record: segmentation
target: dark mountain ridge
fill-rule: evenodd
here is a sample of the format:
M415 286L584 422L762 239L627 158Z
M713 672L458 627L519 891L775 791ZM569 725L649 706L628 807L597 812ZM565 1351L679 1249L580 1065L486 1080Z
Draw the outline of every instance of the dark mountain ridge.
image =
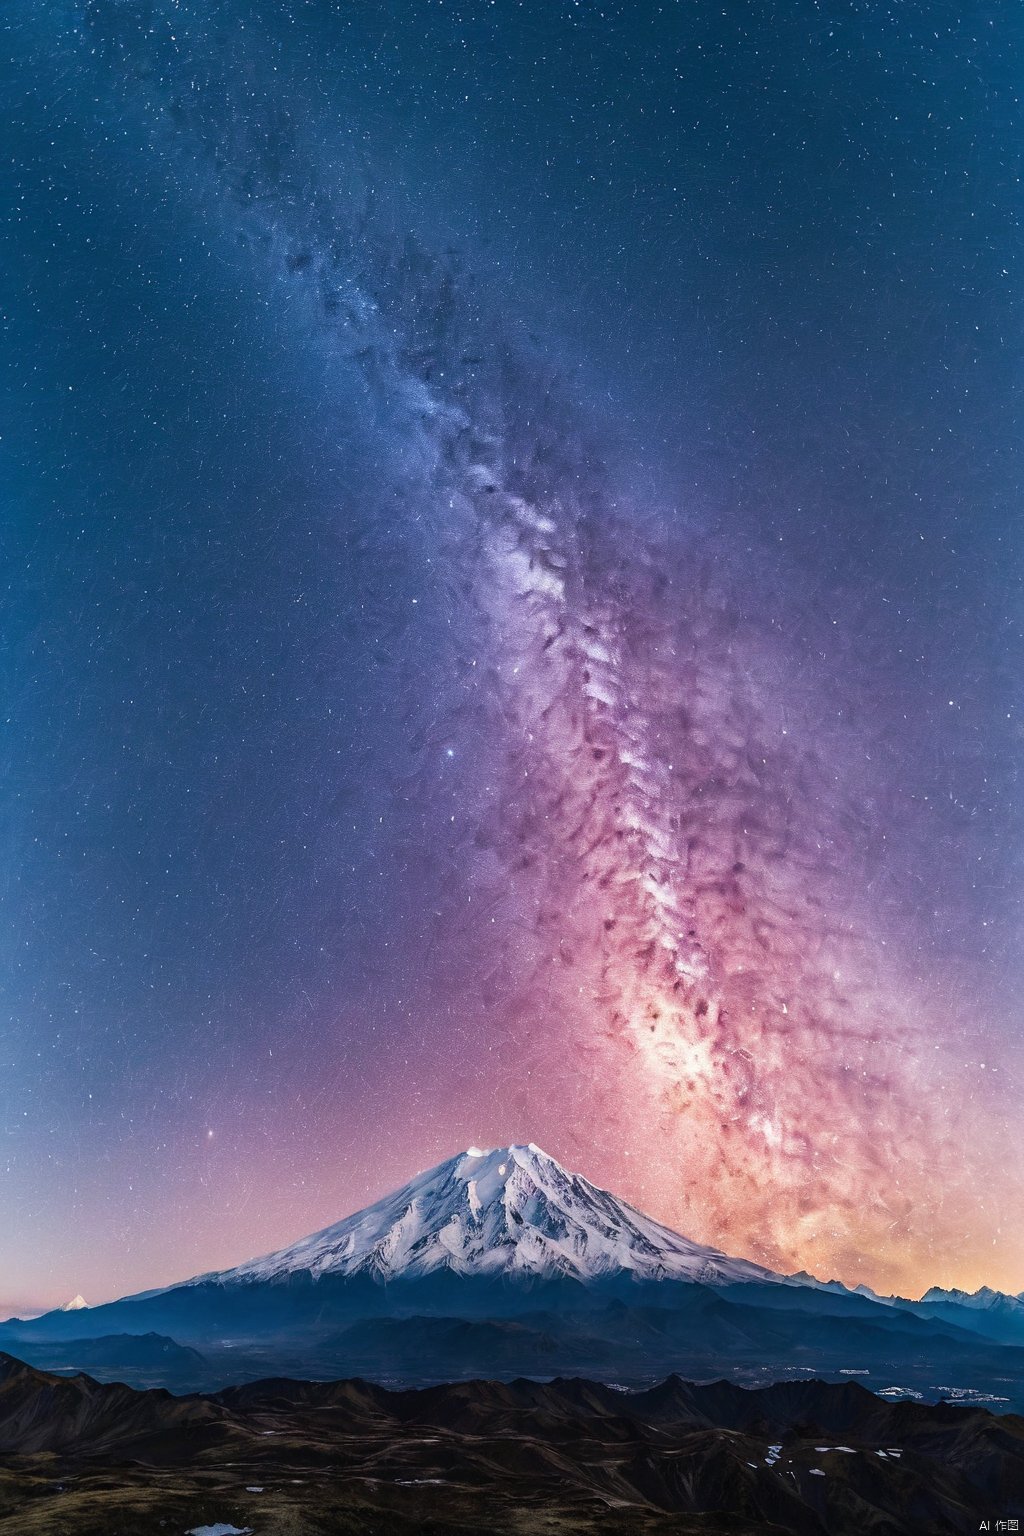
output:
M398 1392L359 1379L322 1382L273 1379L187 1397L50 1375L0 1355L0 1516L6 1536L129 1536L167 1526L178 1531L219 1524L241 1531L287 1530L295 1536L396 1536L551 1531L563 1536L672 1536L733 1530L748 1536L921 1536L959 1536L999 1509L1001 1518L1024 1518L1024 1419L973 1408L884 1401L855 1383L787 1382L749 1391L723 1379L700 1386L673 1376L635 1394L584 1379L473 1381Z

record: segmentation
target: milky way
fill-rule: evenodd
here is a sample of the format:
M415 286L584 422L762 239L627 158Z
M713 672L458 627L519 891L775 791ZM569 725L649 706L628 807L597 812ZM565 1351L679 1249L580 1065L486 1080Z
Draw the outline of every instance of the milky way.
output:
M857 900L867 874L856 792L835 770L843 740L816 742L825 713L796 702L793 664L737 614L699 537L651 547L611 502L596 452L564 388L501 339L501 322L474 303L459 265L381 231L366 202L357 210L267 164L256 123L234 113L222 142L201 116L209 153L272 273L300 287L328 344L359 360L371 399L385 406L409 470L400 516L428 523L432 588L451 628L451 681L418 725L434 753L443 739L471 760L461 775L459 827L447 856L460 901L439 933L457 968L482 976L505 1047L500 1091L534 1114L548 1095L623 1149L638 1142L663 1208L724 1246L784 1266L834 1267L846 1275L883 1274L891 1252L908 1268L936 1246L955 1165L918 1049L920 1026ZM177 100L173 117L186 126L203 105ZM432 771L415 780L414 803L430 801Z
M831 641L808 603L806 654L776 612L801 614L805 599L789 568L764 568L762 547L703 522L699 505L673 519L631 485L629 426L615 432L554 339L533 337L484 263L402 228L402 201L379 183L365 155L342 168L319 153L312 109L304 115L252 31L227 41L170 8L97 4L76 11L86 78L109 81L112 113L159 148L179 181L187 178L314 355L343 370L349 395L338 427L361 441L372 468L356 491L358 533L349 541L365 575L359 622L379 665L372 681L400 722L401 755L375 764L388 795L388 849L403 883L387 941L407 957L426 1041L409 1025L394 1053L414 1052L436 1123L428 1144L398 1131L403 1157L424 1165L447 1148L448 1126L474 1125L478 1141L528 1136L702 1240L776 1266L906 1286L933 1277L937 1255L981 1240L994 1218L969 1189L1000 1154L964 1159L977 1120L958 1079L944 1004L923 984L910 921L893 925L897 886L882 854L890 790L857 710L832 707L856 687L807 656Z

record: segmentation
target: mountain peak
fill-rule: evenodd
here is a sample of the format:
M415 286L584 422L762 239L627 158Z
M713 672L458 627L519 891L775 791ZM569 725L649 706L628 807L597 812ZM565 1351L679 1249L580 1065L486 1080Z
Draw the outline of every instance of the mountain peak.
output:
M586 1283L620 1274L640 1280L674 1279L709 1283L778 1280L770 1271L686 1239L616 1197L566 1169L534 1143L483 1149L475 1145L421 1174L382 1200L287 1248L223 1273L198 1278L228 1282L282 1279L301 1270L314 1276L364 1274L382 1283L447 1270L455 1274L521 1278L567 1278Z
M65 1303L58 1309L62 1312L70 1312L88 1309L89 1305L81 1294L76 1294L73 1298Z

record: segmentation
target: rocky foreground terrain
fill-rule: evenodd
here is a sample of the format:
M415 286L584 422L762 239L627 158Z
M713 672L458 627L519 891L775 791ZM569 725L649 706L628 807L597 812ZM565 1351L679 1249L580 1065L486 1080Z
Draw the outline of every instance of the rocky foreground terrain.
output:
M758 1536L940 1536L978 1531L981 1520L1024 1519L1024 1419L975 1408L883 1401L854 1383L790 1382L751 1392L726 1382L697 1386L672 1377L653 1389L633 1394L583 1380L475 1382L395 1392L359 1380L321 1383L275 1380L185 1397L45 1373L0 1355L0 1530L7 1536L180 1536L192 1531L249 1532L254 1536L402 1536L413 1532L500 1536L654 1536L669 1532Z

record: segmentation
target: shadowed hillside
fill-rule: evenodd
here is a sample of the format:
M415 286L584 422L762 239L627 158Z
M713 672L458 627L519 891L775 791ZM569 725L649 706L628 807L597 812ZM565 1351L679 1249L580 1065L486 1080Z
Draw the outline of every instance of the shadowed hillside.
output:
M585 1380L471 1382L396 1393L358 1380L327 1382L272 1380L186 1398L46 1374L0 1355L0 1519L5 1536L150 1536L157 1530L183 1534L204 1525L294 1536L507 1533L511 1536L649 1536L741 1531L747 1536L861 1536L866 1533L949 1536L978 1529L980 1519L1024 1516L1024 1420L977 1409L883 1401L854 1383L790 1382L750 1392L725 1381L699 1387L673 1376L645 1392L629 1393Z

